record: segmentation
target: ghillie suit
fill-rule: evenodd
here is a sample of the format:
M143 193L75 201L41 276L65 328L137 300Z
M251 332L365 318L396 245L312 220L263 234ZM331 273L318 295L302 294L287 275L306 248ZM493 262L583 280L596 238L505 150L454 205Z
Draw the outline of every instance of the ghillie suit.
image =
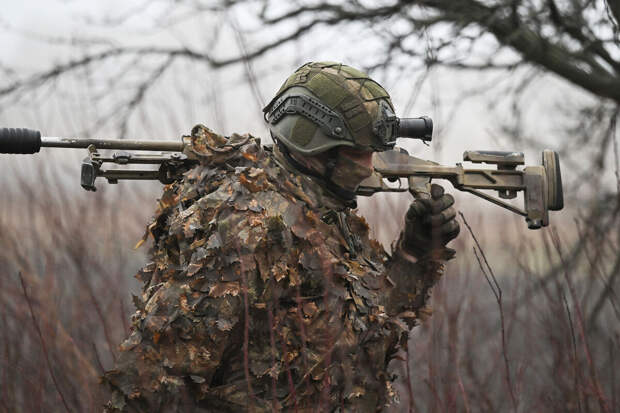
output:
M404 254L388 255L377 241L370 239L368 227L363 219L309 177L289 172L270 148L261 146L259 140L247 135L224 138L199 125L192 132L192 150L201 162L179 182L166 186L154 220L148 228L154 239L152 261L136 275L144 284L142 296L137 298L131 336L120 346L121 353L114 370L107 372L104 379L114 391L106 412L271 412L380 412L395 396L387 366L400 347L406 344L408 330L425 314L429 291L444 270L440 261L428 258L416 261Z

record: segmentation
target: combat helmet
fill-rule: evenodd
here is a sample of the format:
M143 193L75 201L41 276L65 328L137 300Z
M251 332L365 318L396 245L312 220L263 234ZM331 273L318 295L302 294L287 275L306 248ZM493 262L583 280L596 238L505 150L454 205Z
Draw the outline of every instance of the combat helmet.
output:
M285 82L272 100L263 110L272 135L277 142L285 145L287 149L307 156L317 155L339 146L346 146L369 151L381 151L393 148L398 134L399 120L394 113L394 108L389 95L385 89L364 72L343 64L331 62L312 62L305 64L295 71Z

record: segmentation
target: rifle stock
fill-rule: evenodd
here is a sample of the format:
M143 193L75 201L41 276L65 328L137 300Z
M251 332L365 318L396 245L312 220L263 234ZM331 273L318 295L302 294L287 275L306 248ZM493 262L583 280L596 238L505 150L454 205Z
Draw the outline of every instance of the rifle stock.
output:
M373 175L361 183L358 194L368 196L378 192L399 192L410 191L415 198L428 197L431 179L446 179L458 190L468 192L525 217L530 229L535 229L549 225L549 211L561 210L563 206L563 196L559 158L556 152L544 149L542 156L542 165L534 166L526 166L522 171L516 168L525 164L523 153L513 152L465 151L463 161L497 165L497 169L466 169L460 163L453 167L443 165L411 156L403 149L375 153L373 162L375 171ZM515 198L520 191L524 191L524 210L502 200ZM408 188L391 187L385 183L384 179L394 181L402 178L407 178ZM494 190L498 192L498 199L481 190Z

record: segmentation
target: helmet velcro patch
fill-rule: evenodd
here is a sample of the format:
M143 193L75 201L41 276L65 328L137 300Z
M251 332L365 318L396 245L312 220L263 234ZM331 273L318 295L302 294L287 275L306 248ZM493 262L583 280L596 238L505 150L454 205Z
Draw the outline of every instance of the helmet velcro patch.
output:
M356 105L347 110L342 110L343 114L346 119L350 119L357 115L365 112L363 105L359 104Z
M323 73L317 73L305 86L310 90L326 104L331 108L337 107L350 93L342 85L335 81L329 76Z
M357 132L364 128L372 124L372 119L368 113L364 111L360 111L359 113L355 115L351 118L347 119L347 123L348 123L352 131Z

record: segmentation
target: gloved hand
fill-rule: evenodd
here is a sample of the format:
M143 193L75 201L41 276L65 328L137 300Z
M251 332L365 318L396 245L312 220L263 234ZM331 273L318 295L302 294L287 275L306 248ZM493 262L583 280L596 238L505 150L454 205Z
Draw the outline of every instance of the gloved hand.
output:
M445 247L447 243L456 238L460 231L460 226L456 219L456 210L452 207L455 199L449 194L444 194L444 189L440 185L432 184L431 189L431 199L418 199L412 203L406 215L405 222L405 227L400 237L398 246L404 253L412 255L418 259L427 258L445 260L453 258L456 252L452 248Z

